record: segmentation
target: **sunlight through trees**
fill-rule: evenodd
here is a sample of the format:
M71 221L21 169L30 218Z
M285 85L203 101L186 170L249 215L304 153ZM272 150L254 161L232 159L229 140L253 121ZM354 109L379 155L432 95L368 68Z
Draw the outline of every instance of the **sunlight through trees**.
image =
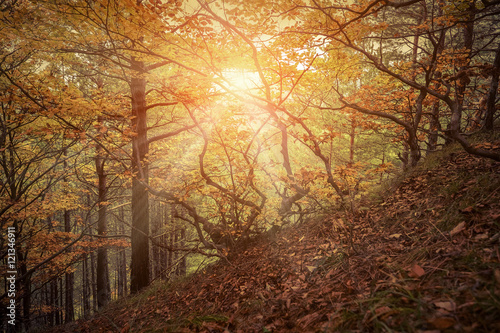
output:
M117 298L140 291L156 279L171 280L197 270L207 257L227 260L240 247L275 228L292 227L307 219L340 210L352 217L358 212L369 189L402 170L412 169L426 156L456 141L466 152L500 162L500 153L491 145L476 145L468 139L472 132L498 130L500 51L498 1L390 1L228 0L224 1L10 0L0 2L0 213L2 277L15 270L15 297L10 297L6 283L0 291L2 308L14 298L16 327L27 330L38 325L52 326L89 315ZM15 268L8 269L8 227L15 231Z

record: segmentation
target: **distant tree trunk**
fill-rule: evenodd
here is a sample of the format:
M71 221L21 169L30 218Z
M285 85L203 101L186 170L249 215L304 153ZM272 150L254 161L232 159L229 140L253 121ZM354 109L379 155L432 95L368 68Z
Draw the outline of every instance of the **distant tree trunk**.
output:
M23 314L22 323L24 324L24 328L27 332L30 327L30 323L31 299L32 295L31 290L31 276L28 276L22 280L18 282L19 288L18 290L22 290L22 302ZM26 256L19 250L17 254L19 265L19 275L24 276L27 272L28 269L26 263Z
M82 294L83 316L87 319L90 315L91 308L90 303L90 288L88 267L89 265L88 260L89 262L88 254L84 254L83 264L82 271L82 290Z
M156 201L152 201L150 212L152 216L151 221L151 232L154 238L155 243L159 243L161 238L161 204ZM160 278L161 270L161 255L160 250L162 249L154 244L151 249L151 254L152 260L151 264L152 276L154 280Z
M186 254L182 254L182 257L179 264L179 271L178 271L180 276L185 276L187 272ZM180 247L184 247L184 242L186 235L186 229L184 228L183 227L180 231Z
M60 325L61 323L59 315L59 299L58 282L58 278L54 278L56 279L53 279L51 285L52 285L51 292L51 304L53 308L52 310L52 314L53 318L52 321L53 325Z
M85 318L89 317L91 313L90 297L91 295L91 281L89 281L89 256L88 251L90 250L86 247L83 261L82 274L83 274L82 279L82 294L83 314ZM91 202L90 195L87 195L87 205L90 206ZM88 220L85 220L87 225Z
M440 119L440 110L441 104L440 100L435 100L433 104L429 122L428 147L428 152L435 151L437 149L438 137L438 132L441 128ZM445 40L446 30L442 30L439 35L437 46L437 54L442 54L444 48L444 44ZM434 75L437 77L441 77L442 75L441 71L438 70ZM435 89L437 90L442 86L438 82ZM443 9L439 8L439 14L442 15L442 10Z
M485 117L484 124L485 129L490 130L494 130L494 114L497 112L496 107L497 107L496 103L498 92L499 81L500 71L500 44L498 46L493 64L490 86L489 91L487 98L486 109L486 113Z
M63 303L64 297L63 280L62 278L58 277L59 288L58 303L58 309L59 323L58 325L62 324L64 321L63 313L64 305Z
M165 217L168 227L169 225L168 232L166 231L163 235L162 240L162 244L169 245L170 235L171 230L175 225L175 217L177 213L176 206L172 204L169 211L167 205L165 208ZM170 270L172 263L172 252L164 247L163 251L162 270L162 276L165 280L168 277L166 273Z
M131 79L132 111L133 116L132 123L132 127L136 134L132 140L132 169L134 173L134 177L132 183L132 215L131 248L132 252L131 259L131 282L130 289L131 293L135 293L148 285L150 277L149 258L149 211L148 192L146 186L141 182L148 183L148 166L146 160L146 156L148 152L146 104L145 98L146 92L146 80L142 77L144 65L141 61L134 61L133 66L138 74L138 76Z
M440 103L439 101L435 101L433 105L432 112L430 117L430 121L428 139L428 152L432 152L436 150L437 148L438 137L439 121L439 113Z
M126 252L124 248L119 251L118 266L118 297L122 297L126 296L127 286L127 282L126 259ZM120 207L119 212L120 221L124 221L124 212L123 207ZM119 233L124 234L125 232L123 223L119 223Z
M98 178L98 219L97 230L98 236L106 236L107 230L107 198L106 175L104 166L105 162L101 146L97 145L97 150L95 162L96 166L96 171ZM100 246L97 250L96 284L97 292L97 305L99 309L107 305L110 299L110 288L108 266L107 250L105 246ZM102 119L100 116L97 121L102 124Z
M350 137L350 146L349 161L348 166L351 167L354 163L354 151L355 151L354 147L355 143L356 127L356 121L353 119L351 119L351 127L349 135Z
M50 290L46 304L51 307L50 308L49 319L48 318L49 324L49 326L54 326L55 322L55 309L54 311L55 298L54 293L55 295L54 284L55 281L53 279L50 283Z
M475 3L471 1L466 10L466 23L464 24L463 33L464 47L467 53L467 58L466 63L459 68L459 72L463 72L465 75L460 75L456 89L456 97L457 103L456 107L452 109L452 122L449 129L456 135L461 132L462 115L464 107L466 89L470 81L469 75L465 74L465 72L469 67L473 45L474 37L474 19L476 10Z
M45 284L43 288L43 290L40 303L43 304L45 303L47 306L49 303L49 284ZM49 317L50 313L44 312L43 319L44 317L44 324L50 326L50 319Z
M421 157L421 153L417 133L420 122L422 117L423 111L423 103L428 93L423 90L421 90L416 100L415 105L415 112L412 129L409 133L409 138L408 143L410 150L409 163L411 167L415 167L419 161Z
M91 277L92 298L93 302L92 303L92 308L93 312L97 312L97 294L96 281L96 277L95 266L96 268L95 261L95 254L93 250L90 254Z
M169 273L173 271L173 267L175 262L175 252L169 249L168 252L168 262L167 269ZM175 225L173 225L171 230L169 234L168 235L168 244L170 248L173 248L174 244L175 232Z
M74 273L70 272L65 274L65 321L66 323L70 322L74 320L74 303L73 299L74 285ZM71 232L70 217L70 213L67 209L64 212L64 218L65 232Z

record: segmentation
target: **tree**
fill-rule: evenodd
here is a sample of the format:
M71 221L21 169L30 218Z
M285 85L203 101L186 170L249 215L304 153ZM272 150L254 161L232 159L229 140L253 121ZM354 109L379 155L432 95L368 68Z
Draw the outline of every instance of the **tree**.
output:
M368 1L343 8L344 17L338 11L334 14L331 7L315 5L314 15L321 14L328 23L314 26L305 23L302 29L306 31L318 31L317 36L323 36L340 47L345 47L356 52L384 77L405 87L409 93L414 94L411 99L415 117L412 123L408 123L396 115L373 108L368 108L348 99L339 90L339 96L344 105L367 114L371 114L390 119L406 129L409 135L408 142L414 160L418 160L418 141L416 133L426 100L431 97L441 101L447 106L449 114L447 130L441 130L447 137L459 142L467 152L498 160L498 154L472 147L460 132L466 82L464 76L469 77L472 69L469 51L461 52L459 47L470 47L470 35L473 30L469 21L464 18L464 12L459 3L453 3L447 6L433 1L425 2L427 12L435 11L433 15L426 16L421 24L415 26L418 36L427 38L429 42L425 44L421 43L414 45L422 52L417 58L417 65L412 67L412 62L395 63L387 61L387 45L393 41L405 42L407 35L389 30L384 24L375 26L369 21L373 15L386 11L395 17L413 6L421 6L415 2L397 3L374 1ZM464 36L466 37L460 45L454 46L449 40L445 42L445 50L442 50L441 42L435 36L443 39L443 32L461 24L465 24ZM480 11L485 16L494 15L497 3L486 3ZM380 45L376 52L372 51L366 46L368 41L374 39L380 41ZM445 6L442 15L438 15L440 6ZM350 31L360 31L355 35ZM415 41L417 35L411 34ZM453 66L450 68L450 59Z

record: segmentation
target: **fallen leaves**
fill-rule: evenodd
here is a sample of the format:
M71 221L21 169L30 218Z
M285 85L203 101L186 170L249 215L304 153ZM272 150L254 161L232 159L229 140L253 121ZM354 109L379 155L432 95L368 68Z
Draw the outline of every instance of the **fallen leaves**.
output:
M425 270L419 265L418 264L414 264L410 269L408 274L410 277L419 278L426 274Z
M450 236L452 236L452 237L458 234L464 230L465 230L465 222L462 221L450 231Z
M449 317L439 317L435 318L432 318L427 321L434 326L436 328L442 330L452 327L455 323L455 321L453 318Z

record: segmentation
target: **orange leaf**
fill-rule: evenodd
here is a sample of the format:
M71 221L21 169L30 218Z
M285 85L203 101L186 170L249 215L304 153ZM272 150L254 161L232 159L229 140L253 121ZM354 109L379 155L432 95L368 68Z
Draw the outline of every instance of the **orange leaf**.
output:
M429 320L430 325L431 324L438 329L446 329L454 325L455 324L455 320L453 318L449 317L439 317Z
M412 277L418 278L424 275L425 274L425 270L420 266L418 264L414 264L409 273L409 276Z

